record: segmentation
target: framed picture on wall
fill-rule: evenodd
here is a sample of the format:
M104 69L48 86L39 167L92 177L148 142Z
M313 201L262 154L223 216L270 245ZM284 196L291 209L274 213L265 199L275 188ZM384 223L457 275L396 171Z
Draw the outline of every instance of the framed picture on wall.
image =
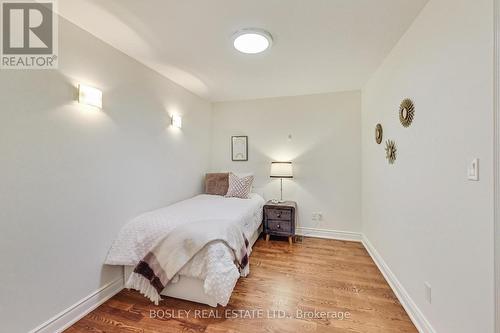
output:
M246 136L232 136L231 139L231 147L232 161L248 161L248 137Z

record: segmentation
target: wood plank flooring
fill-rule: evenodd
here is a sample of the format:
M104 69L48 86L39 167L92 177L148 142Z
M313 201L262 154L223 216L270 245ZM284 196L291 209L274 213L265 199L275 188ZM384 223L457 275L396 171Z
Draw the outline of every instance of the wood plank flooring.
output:
M290 246L286 240L271 239L268 243L261 239L255 244L250 263L251 272L249 276L238 281L228 306L215 308L172 298L165 299L157 307L136 292L124 290L66 330L66 333L87 332L140 332L145 333L162 332L232 332L321 332L400 333L417 331L385 280L361 243L311 238L306 238Z

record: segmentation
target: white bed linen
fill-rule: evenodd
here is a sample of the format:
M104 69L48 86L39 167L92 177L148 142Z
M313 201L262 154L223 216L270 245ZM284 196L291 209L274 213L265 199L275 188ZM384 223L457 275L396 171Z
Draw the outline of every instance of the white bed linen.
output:
M180 224L189 222L209 219L233 220L241 225L247 239L251 237L262 221L262 208L265 200L257 194L251 194L249 199L229 198L212 195L199 195L164 208L142 214L125 225L114 242L104 264L135 266L156 243ZM203 280L205 292L215 298L220 305L226 305L240 275L238 270L234 263L234 257L231 250L221 242L213 242L198 253L178 274Z

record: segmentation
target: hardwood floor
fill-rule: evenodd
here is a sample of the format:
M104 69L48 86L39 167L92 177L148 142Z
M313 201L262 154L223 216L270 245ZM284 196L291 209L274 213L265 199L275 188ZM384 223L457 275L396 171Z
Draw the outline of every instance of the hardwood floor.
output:
M230 332L358 332L400 333L417 331L385 280L361 243L308 238L290 247L286 239L267 242L261 239L255 244L250 263L251 275L239 280L227 307L214 308L176 299L165 299L157 307L136 292L124 290L66 330L66 333L87 332Z

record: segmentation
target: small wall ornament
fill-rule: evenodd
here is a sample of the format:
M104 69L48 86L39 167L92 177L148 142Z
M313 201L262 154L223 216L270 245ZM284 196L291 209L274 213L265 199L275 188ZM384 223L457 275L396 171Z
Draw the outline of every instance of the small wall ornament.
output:
M386 143L386 147L385 149L386 153L386 157L389 163L390 164L394 164L395 161L397 156L397 150L395 142L392 140L387 140Z
M382 142L383 136L383 129L381 124L380 123L376 125L375 132L375 140L377 144L380 144Z
M401 124L405 127L409 127L413 121L415 110L414 104L412 100L407 98L402 101L400 105L399 112L399 117Z

